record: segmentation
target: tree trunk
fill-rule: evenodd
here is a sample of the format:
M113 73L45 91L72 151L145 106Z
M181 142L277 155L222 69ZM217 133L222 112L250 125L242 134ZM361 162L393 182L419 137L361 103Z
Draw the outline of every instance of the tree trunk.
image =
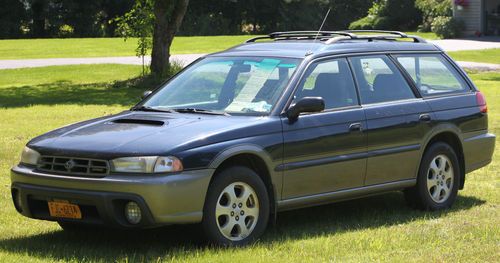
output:
M156 0L154 6L155 23L154 24L151 69L152 73L159 75L167 74L169 69L170 47L175 35L179 29L188 6L189 0Z

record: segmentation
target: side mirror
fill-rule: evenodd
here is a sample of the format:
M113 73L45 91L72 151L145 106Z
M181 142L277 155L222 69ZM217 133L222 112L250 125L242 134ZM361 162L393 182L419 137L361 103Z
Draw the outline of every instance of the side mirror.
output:
M152 91L150 90L146 91L145 91L142 96L141 99L145 99L147 97L151 94L152 94Z
M289 120L293 121L297 119L300 114L300 113L307 112L320 112L324 110L325 108L325 104L324 100L320 97L304 97L298 101L287 110L286 114Z

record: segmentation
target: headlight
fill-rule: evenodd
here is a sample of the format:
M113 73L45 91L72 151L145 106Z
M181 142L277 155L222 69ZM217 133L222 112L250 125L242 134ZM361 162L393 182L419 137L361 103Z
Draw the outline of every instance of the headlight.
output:
M36 151L25 146L22 152L21 156L21 160L20 162L24 164L35 165L37 165L38 161L40 157L40 154Z
M164 157L160 156L144 156L140 157L127 157L115 159L111 161L112 165L112 172L139 173L156 173L175 172L179 172L183 170L183 166L181 161L178 158L171 156Z

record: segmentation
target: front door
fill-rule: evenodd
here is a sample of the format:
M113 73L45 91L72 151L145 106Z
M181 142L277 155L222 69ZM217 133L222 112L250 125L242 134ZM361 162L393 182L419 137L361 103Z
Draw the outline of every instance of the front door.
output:
M284 172L283 187L283 198L287 199L306 196L362 186L365 175L366 161L365 136L363 129L366 125L364 113L359 104L355 86L346 58L322 60L312 63L308 68L296 91L292 104L304 97L322 97L325 102L325 110L319 113L301 114L297 120L292 122L285 117L282 118L284 142L284 163L278 168Z

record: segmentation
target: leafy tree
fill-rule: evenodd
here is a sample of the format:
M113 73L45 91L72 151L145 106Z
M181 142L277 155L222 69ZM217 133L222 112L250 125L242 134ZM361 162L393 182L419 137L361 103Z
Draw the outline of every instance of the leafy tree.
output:
M104 32L105 36L115 36L117 29L117 23L113 23L112 21L128 12L134 7L135 1L133 0L102 0L101 7L101 12L102 14L100 23L104 28Z
M175 35L179 29L187 9L190 0L154 0L153 12L155 18L154 22L151 67L151 71L157 75L161 75L168 74L170 67L169 61L170 55L170 47Z
M380 0L374 1L373 5L369 10L367 16L351 23L349 28L354 29L392 29L403 30L414 29L421 21L421 12L416 8L413 0Z
M21 29L22 21L26 15L26 11L22 2L18 0L0 0L0 6L9 8L0 8L0 38L15 38L21 36Z
M145 62L144 58L152 46L151 37L153 29L154 20L153 9L153 0L137 0L132 9L122 16L115 19L114 22L116 22L119 35L123 36L126 40L131 37L138 37L138 44L136 50L136 55L142 58L143 76L145 73Z
M182 24L177 35L216 35L241 34L241 26L243 19L243 6L236 0L190 0L190 2Z
M48 1L46 0L31 0L30 4L30 8L32 21L32 25L31 32L34 37L46 37L47 35L45 21L46 20L48 5Z
M434 18L442 16L446 17L452 16L452 9L451 0L415 0L415 4L418 9L422 11L422 23L419 27L419 31L428 32L431 30L431 26L433 22Z

